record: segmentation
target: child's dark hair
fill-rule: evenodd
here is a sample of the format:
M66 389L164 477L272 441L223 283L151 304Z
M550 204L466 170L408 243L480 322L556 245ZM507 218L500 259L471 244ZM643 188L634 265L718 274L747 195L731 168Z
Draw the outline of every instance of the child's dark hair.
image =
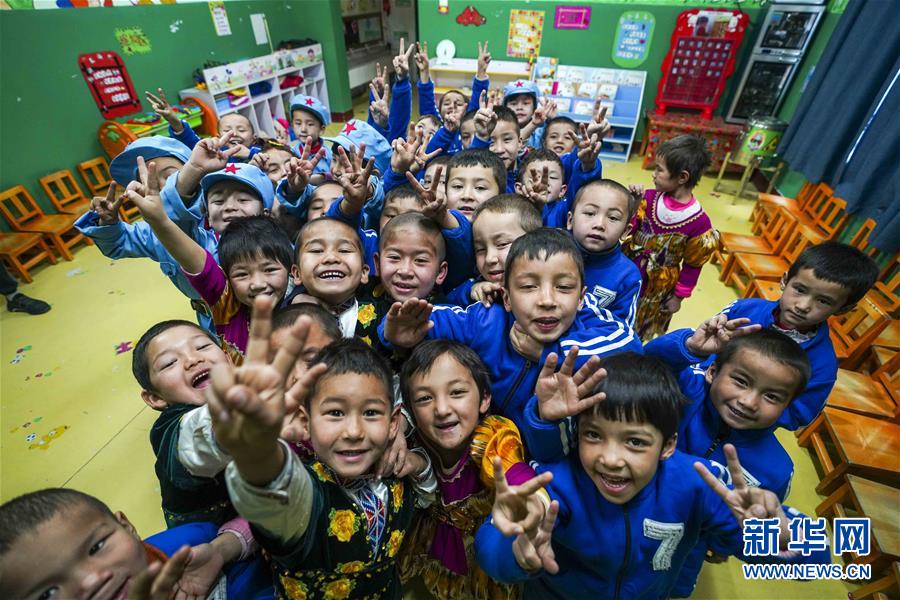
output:
M426 170L433 167L440 166L444 167L442 170L445 177L446 177L449 163L453 157L449 155L441 154L434 158L429 161L426 166Z
M803 269L812 269L816 278L838 284L848 289L849 295L845 306L851 306L857 303L869 290L878 278L878 266L869 256L854 247L834 241L827 241L809 247L801 253L788 270L786 277L788 282Z
M233 116L237 116L242 118L249 124L251 131L255 132L256 130L251 119L247 116L238 112L233 112L235 113L230 113L219 118L219 122L226 118Z
M322 330L329 337L335 341L342 339L342 333L336 317L320 305L309 302L304 302L285 307L276 311L272 319L272 331L291 327L301 316L309 316Z
M578 126L574 120L565 116L557 116L547 121L545 127L542 137L542 146L546 145L547 136L552 125L559 124L566 124L572 128L577 135L578 131Z
M458 342L447 340L429 340L417 345L403 365L400 375L400 389L403 400L408 410L412 413L412 392L410 385L412 378L417 375L427 375L441 356L447 354L469 372L477 386L479 402L487 394L491 394L491 383L489 371L484 363L477 353L467 346Z
M387 222L381 232L379 238L379 250L383 251L384 246L394 233L398 229L405 226L412 226L435 240L437 256L439 261L444 261L446 254L446 244L443 237L440 226L433 220L421 213L415 212L409 212L398 215Z
M474 118L477 113L477 109L471 109L466 111L460 120L460 127L464 123L469 121L474 120Z
M416 122L417 124L422 121L430 121L435 128L439 128L441 126L441 122L439 118L432 114L428 114L419 118Z
M273 138L261 139L260 149L260 153L264 154L271 150L276 150L286 152L296 157L296 155L292 148L288 145L281 142Z
M408 184L403 184L393 188L385 194L383 206L396 199L403 198L414 198L419 202L419 197L415 190Z
M541 227L514 240L506 257L503 286L509 289L509 280L514 262L520 258L545 261L557 254L566 254L572 258L577 267L580 285L584 283L584 264L582 256L571 236L559 229L547 227Z
M686 400L673 373L660 359L631 352L625 352L602 357L599 365L607 371L607 376L595 387L594 392L603 392L607 395L604 400L587 411L581 413L582 417L588 415L599 416L607 420L621 422L648 423L661 432L665 442L677 433L682 407L686 404Z
M363 252L362 243L356 230L350 225L342 220L326 216L322 216L309 221L302 226L296 236L294 246L298 256L302 249L303 243L303 238L306 230L318 224L328 223L339 226L344 227L347 231L352 232L352 235L347 237L356 244L360 252Z
M324 379L347 373L376 376L383 385L389 404L393 407L393 376L390 366L384 357L367 344L358 338L346 338L335 342L321 349L311 361L312 366L321 362L327 366L326 373L319 379L316 388ZM315 393L315 387L305 400L307 409L311 398Z
M494 106L493 110L497 117L497 122L507 122L513 124L517 133L520 133L520 127L515 112L504 105L500 106Z
M555 152L545 148L530 150L520 165L518 175L518 181L523 182L530 178L529 167L536 162L550 162L555 164L560 168L561 177L564 177L565 170L561 160Z
M290 272L293 262L293 247L290 240L284 230L268 216L259 215L255 216L237 218L228 224L221 236L218 247L219 262L222 269L227 275L235 263L242 259L253 259L260 256L279 262Z
M485 148L479 148L477 149L468 149L462 150L454 155L450 161L446 170L447 176L447 185L449 185L451 174L454 169L477 166L489 168L492 172L500 192L506 190L506 184L507 170L502 160L496 154Z
M635 214L637 210L640 197L632 193L628 188L616 181L609 179L600 178L598 177L588 181L579 188L571 208L573 214L580 200L588 189L595 188L609 189L614 192L622 194L627 200L628 219L631 219Z
M219 341L208 331L202 328L195 322L185 320L175 319L160 322L150 327L139 339L132 352L132 373L138 383L143 390L156 391L150 380L150 366L147 355L150 343L159 335L172 328L185 326L190 327L205 335L214 343L218 345Z
M0 556L7 554L18 539L24 536L34 536L36 528L61 513L80 506L90 507L105 516L115 519L114 515L107 505L96 498L82 492L66 488L49 488L18 496L0 505Z
M656 151L656 155L664 160L667 170L674 179L683 171L688 171L689 178L685 185L689 189L694 188L711 163L711 157L703 138L696 135L679 135L660 144Z
M798 379L791 400L798 395L805 389L811 374L811 365L807 354L799 344L787 336L777 331L765 329L759 331L732 338L714 358L714 365L718 374L742 350L748 350L756 352L766 358L786 366L794 371Z
M535 206L521 195L513 193L511 194L501 194L486 201L477 207L472 216L472 225L476 222L480 215L485 213L494 214L516 214L519 224L526 233L541 228L543 224L541 214Z

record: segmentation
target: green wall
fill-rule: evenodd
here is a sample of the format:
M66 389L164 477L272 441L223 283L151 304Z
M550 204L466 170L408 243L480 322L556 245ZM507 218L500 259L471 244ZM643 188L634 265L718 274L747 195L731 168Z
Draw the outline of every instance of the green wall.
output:
M637 69L647 72L642 108L644 112L653 108L661 73L661 66L670 45L671 36L679 14L694 7L707 8L735 8L731 4L719 2L671 2L666 5L657 0L645 3L586 0L560 2L549 0L481 0L477 2L450 1L450 11L443 15L437 13L438 0L418 0L419 39L428 41L431 53L441 39L450 39L456 44L456 57L471 58L477 57L477 42L487 40L494 60L522 60L506 56L510 9L545 11L540 56L558 57L560 64L598 67L621 68L612 61L612 48L619 18L624 11L650 11L656 19L653 37L647 59ZM726 111L731 99L731 88L736 85L758 32L758 25L767 10L756 8L757 2L746 2L743 10L750 16L750 24L744 36L734 74L730 77L716 114ZM558 30L553 27L556 4L590 5L592 9L590 28L583 30ZM456 23L456 16L470 3L487 19L483 26L463 26ZM635 136L638 141L644 130L642 121Z
M22 183L44 208L53 211L38 182L39 177L65 167L75 172L77 163L104 154L95 134L103 119L78 68L77 57L82 53L112 49L122 56L137 92L143 100L143 91L162 87L172 101L178 98L178 90L193 86L192 71L208 60L229 62L268 53L268 46L255 44L249 14L265 12L274 46L281 40L311 38L323 43L331 111L340 112L352 109L339 3L326 0L257 0L226 2L232 35L218 38L206 3L104 8L0 11L0 190ZM151 53L126 56L112 33L115 28L141 26L152 46ZM170 23L181 21L176 33L170 32ZM151 110L145 100L143 110Z

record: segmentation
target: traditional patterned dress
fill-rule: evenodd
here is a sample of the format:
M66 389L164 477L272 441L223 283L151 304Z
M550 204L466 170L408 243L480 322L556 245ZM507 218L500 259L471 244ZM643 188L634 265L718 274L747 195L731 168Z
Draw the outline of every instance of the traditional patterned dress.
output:
M500 455L508 481L515 486L534 477L534 471L525 462L524 449L518 429L512 421L499 416L487 416L477 428L470 449L448 473L436 468L439 497L415 522L398 559L401 579L406 582L419 575L429 590L436 598L451 600L474 598L483 599L511 599L520 597L518 586L502 584L488 577L475 562L473 543L474 533L490 514L494 501L493 457Z
M631 234L623 243L623 250L637 264L643 278L634 329L645 342L666 332L672 315L662 310L664 302L673 295L682 298L689 297L698 280L701 268L710 258L719 244L719 236L695 197L685 205L655 190L648 190L638 210Z

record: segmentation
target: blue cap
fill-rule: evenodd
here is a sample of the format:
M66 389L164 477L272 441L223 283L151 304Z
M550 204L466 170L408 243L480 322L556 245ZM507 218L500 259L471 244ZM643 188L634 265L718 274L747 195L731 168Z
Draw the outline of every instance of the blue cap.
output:
M346 150L358 147L363 143L366 145L364 159L373 158L375 162L375 168L383 175L389 167L392 149L388 141L374 128L364 121L351 119L336 136L321 138L326 141L337 143Z
M322 122L323 126L330 125L330 113L327 107L317 98L301 94L297 94L290 99L290 112L292 117L294 110L303 110L311 113L315 116Z
M109 167L112 178L121 186L127 186L130 182L138 179L137 168L137 157L142 156L146 162L156 158L167 157L172 157L186 164L190 158L191 150L180 141L166 136L150 136L140 138L130 144L112 160Z
M536 105L541 95L539 88L535 82L528 80L517 80L505 85L503 92L503 100L504 105L508 99L514 96L524 94L529 94L533 96Z
M271 181L265 173L254 165L243 163L229 163L225 168L206 175L202 179L200 184L204 197L207 196L209 188L218 182L226 180L235 181L250 187L259 195L265 209L272 209L274 198L274 188Z

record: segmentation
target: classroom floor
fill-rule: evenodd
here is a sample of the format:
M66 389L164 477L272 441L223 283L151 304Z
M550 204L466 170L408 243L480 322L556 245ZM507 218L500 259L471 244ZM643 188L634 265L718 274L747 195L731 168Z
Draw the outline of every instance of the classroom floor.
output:
M154 472L148 432L158 413L143 404L131 372L131 347L149 326L161 320L194 316L186 300L167 282L155 264L146 260L110 261L93 246L77 249L74 260L37 270L34 283L19 288L22 293L48 301L54 308L47 314L36 316L0 311L0 502L43 487L66 486L98 496L114 510L123 510L144 536L165 528L159 505L159 488ZM840 582L745 582L736 559L721 565L709 565L704 569L694 598L794 599L846 598L852 587ZM718 281L718 268L707 265L693 295L674 318L672 328L694 326L736 298L734 291ZM749 233L748 218L753 202L712 193L713 176L701 180L697 193L715 226L723 231ZM778 434L796 465L789 503L810 516L821 499L813 489L819 480L808 452L797 447L794 436L783 431ZM623 182L652 185L649 171L642 170L639 157L627 163L604 162L604 176ZM357 107L357 117L365 118L365 106Z

